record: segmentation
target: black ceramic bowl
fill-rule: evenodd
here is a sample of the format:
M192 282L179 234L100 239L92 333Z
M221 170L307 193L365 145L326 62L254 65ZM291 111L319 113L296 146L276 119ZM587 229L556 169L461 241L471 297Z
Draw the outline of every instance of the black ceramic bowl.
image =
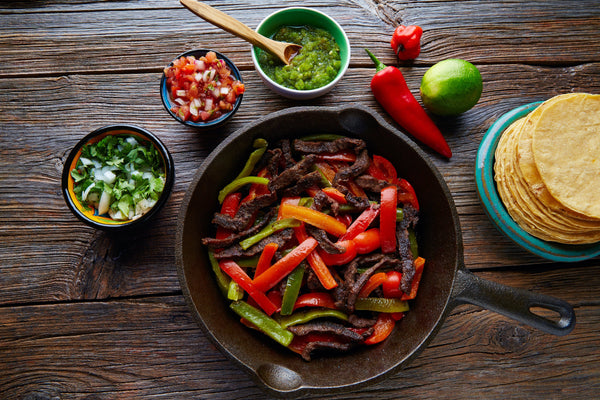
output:
M166 78L164 72L163 72L160 84L160 91L162 103L169 114L177 121L188 126L203 129L211 129L219 127L223 125L230 120L239 108L244 94L238 96L232 110L216 119L204 122L200 121L196 122L188 120L185 121L175 114L171 109L174 104L170 96ZM177 56L174 60L181 58L179 57L192 56L198 58L205 55L210 51L216 53L218 59L224 60L234 77L241 82L243 82L240 71L230 59L218 51L206 49L195 49L183 53ZM169 65L169 66L173 65L173 60Z
M404 366L424 349L442 325L445 318L456 305L467 302L486 307L553 334L563 335L574 329L575 317L570 305L558 299L511 288L477 278L464 267L461 231L455 206L442 177L423 152L404 135L385 122L381 117L364 107L319 108L315 107L296 107L271 114L232 134L210 154L198 171L185 196L179 216L176 247L178 271L184 295L202 329L223 353L249 373L256 383L271 394L290 397L350 389L355 386L374 382ZM360 348L350 353L319 358L308 363L263 335L243 326L221 295L213 279L206 249L198 245L200 237L209 236L211 216L218 209L217 196L219 190L236 176L246 159L239 154L248 154L255 138L262 137L273 143L283 137L294 138L314 133L335 133L364 139L372 153L381 155L392 161L399 174L411 182L419 199L421 214L419 225L419 254L427 260L417 297L410 305L410 310L396 326L390 337L378 345ZM536 306L548 309L561 316L558 320L550 320L532 313L529 308Z
M174 165L173 160L167 148L154 134L142 128L131 125L112 125L100 128L87 135L78 142L69 154L64 166L62 176L62 192L68 206L75 216L90 226L107 231L119 231L136 227L150 220L165 204L170 194L174 181ZM108 215L99 215L97 209L84 207L79 201L73 191L75 184L71 172L76 166L80 158L82 149L87 144L96 143L108 135L123 135L132 136L139 141L150 142L158 151L162 159L165 173L165 181L164 188L158 200L151 209L137 219L119 221L111 219Z

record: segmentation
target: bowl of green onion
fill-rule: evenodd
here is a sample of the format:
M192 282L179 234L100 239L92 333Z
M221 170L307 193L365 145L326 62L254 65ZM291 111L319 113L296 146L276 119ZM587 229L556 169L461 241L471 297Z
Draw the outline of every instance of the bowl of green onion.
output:
M62 177L62 192L68 206L77 218L93 227L107 231L115 231L140 225L153 217L165 204L170 194L174 180L174 164L168 149L154 134L142 128L131 125L112 125L100 128L83 137L71 151L64 166Z

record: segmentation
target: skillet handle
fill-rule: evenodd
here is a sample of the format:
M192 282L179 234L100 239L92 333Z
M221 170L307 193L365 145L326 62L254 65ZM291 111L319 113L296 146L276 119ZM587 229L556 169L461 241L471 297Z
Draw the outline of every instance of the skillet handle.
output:
M473 304L506 316L550 334L562 336L571 332L575 326L575 314L571 305L564 301L553 297L503 285L498 283L479 278L462 266L457 271L455 285L452 296L454 301L454 306L466 303ZM559 317L556 321L531 312L533 307L548 310L554 313L558 313Z

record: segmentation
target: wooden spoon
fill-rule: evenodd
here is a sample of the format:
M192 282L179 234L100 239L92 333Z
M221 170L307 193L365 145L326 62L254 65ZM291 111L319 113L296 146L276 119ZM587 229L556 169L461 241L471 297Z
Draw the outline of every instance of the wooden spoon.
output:
M244 24L232 17L208 5L196 0L179 0L183 5L200 17L214 25L219 27L249 42L254 45L271 53L278 57L288 66L291 60L300 50L302 46L294 44L276 41L266 37L256 32Z

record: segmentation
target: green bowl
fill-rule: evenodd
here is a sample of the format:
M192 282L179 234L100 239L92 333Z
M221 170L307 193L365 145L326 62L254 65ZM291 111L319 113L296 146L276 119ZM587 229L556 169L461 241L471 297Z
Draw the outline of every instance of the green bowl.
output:
M267 76L259 64L258 59L260 54L263 50L255 46L252 47L252 59L256 69L264 83L275 92L287 98L298 100L303 100L315 98L325 94L331 90L343 76L347 70L349 65L351 52L349 40L341 26L333 19L327 15L321 12L310 8L300 7L292 7L279 10L266 17L258 26L256 31L266 37L270 37L282 26L299 26L308 25L326 30L333 36L340 48L341 66L335 78L328 84L319 88L310 90L298 90L288 88L277 83Z

